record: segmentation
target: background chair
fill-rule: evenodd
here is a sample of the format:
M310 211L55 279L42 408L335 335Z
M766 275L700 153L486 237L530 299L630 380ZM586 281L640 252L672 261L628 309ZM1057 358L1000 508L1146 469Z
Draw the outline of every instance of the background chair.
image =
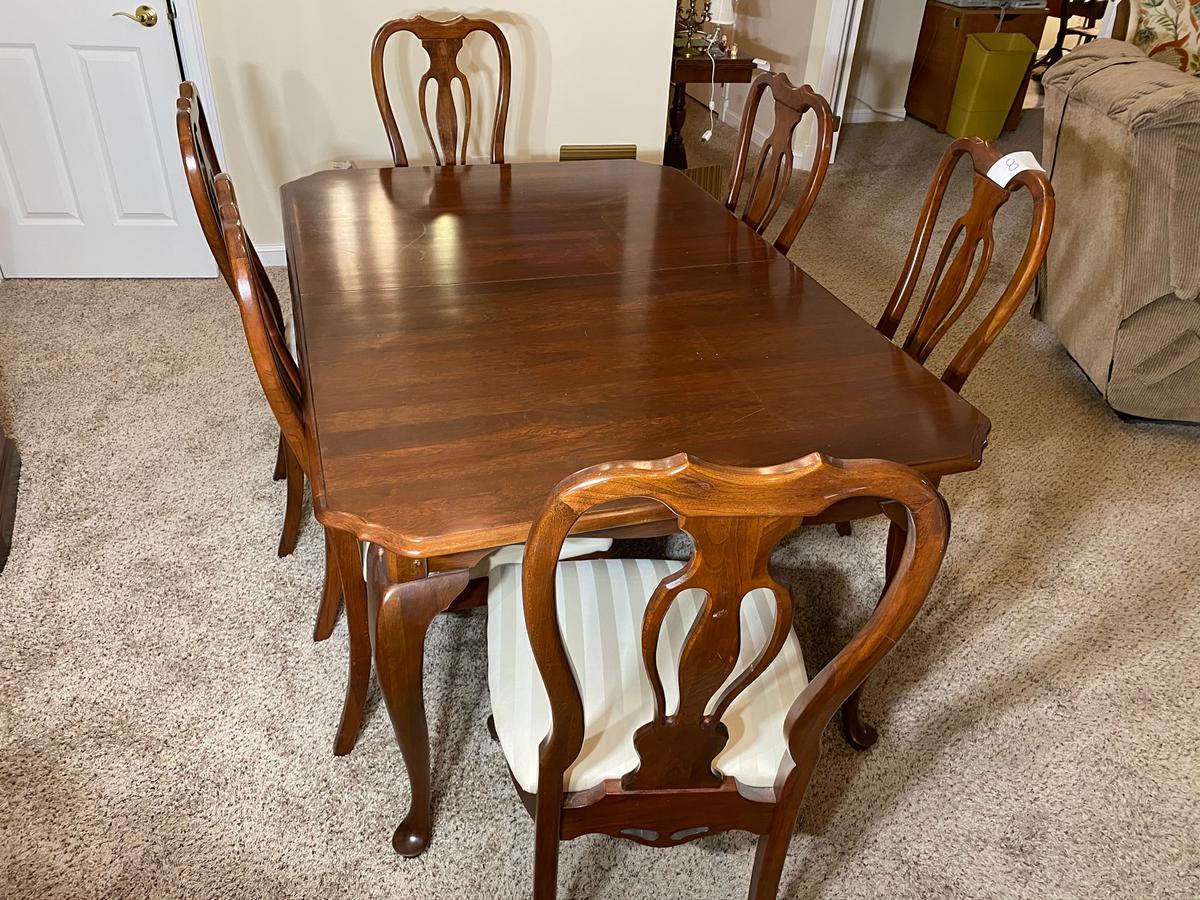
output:
M1061 59L1066 52L1065 41L1068 35L1078 38L1076 47L1081 46L1100 36L1101 28L1096 24L1106 18L1109 4L1107 0L1048 0L1049 15L1059 18L1059 26L1054 45L1046 53L1034 63L1034 68L1044 69ZM1083 25L1072 25L1072 19L1080 17L1086 21Z
M222 167L215 151L201 100L192 82L182 82L176 113L177 134L188 185L198 219L220 273L236 299L237 291L219 219L215 180ZM281 558L294 552L299 534L303 504L305 469L281 430L275 477L287 476L287 490L284 522L278 552ZM246 238L244 242L250 271L260 292L264 308L274 327L284 337L285 347L294 369L294 341L291 328L285 317L277 294L253 245ZM339 602L336 579L331 573L329 544L326 540L326 571L321 604L313 640L323 640L331 634Z
M489 678L495 730L519 792L535 819L534 897L553 898L560 841L598 832L655 846L671 846L732 828L760 834L750 891L751 898L774 898L800 804L820 752L820 735L834 712L903 634L919 610L940 566L948 537L948 510L933 486L910 468L879 460L837 461L813 454L795 462L762 470L714 466L681 455L650 462L620 462L584 469L556 486L530 532L523 564L494 570L489 591ZM792 623L791 591L770 574L768 560L775 545L803 521L842 499L869 495L896 504L908 516L907 540L895 574L872 617L838 655L809 683ZM596 505L633 496L655 499L674 513L695 542L694 556L685 564L654 559L558 563L559 549L577 518Z
M794 170L793 135L804 114L810 110L816 115L817 146L812 168L792 214L785 223L774 245L782 253L787 254L815 202L830 162L834 129L834 117L827 101L807 84L796 88L785 73L762 74L752 84L742 117L736 152L727 187L726 207L732 212L736 211L747 167L754 125L762 98L769 87L774 100L774 125L761 150L751 183L750 192L742 217L743 221L761 235L769 225L782 204Z
M972 166L972 194L968 208L952 223L901 348L923 365L980 293L991 266L995 247L993 228L997 212L1018 190L1027 189L1033 201L1029 236L1017 266L989 311L972 331L939 377L947 386L957 392L1025 298L1043 263L1053 228L1055 200L1048 176L1038 168L1019 168L1016 155L1004 156L994 144L975 138L956 139L943 154L930 185L899 280L876 328L889 339L894 339L920 278L949 183L959 160L968 159ZM849 743L857 749L868 749L878 737L874 729L860 721L861 687L851 695L842 711L842 730ZM887 574L894 573L904 541L905 519L885 505L880 510L891 518L886 557ZM838 531L846 535L850 530L843 524Z
M499 58L499 78L491 146L491 163L504 163L504 140L511 90L511 58L507 40L495 23L481 19L470 19L460 16L450 21L440 22L418 17L390 20L379 29L372 44L371 69L376 102L386 130L395 166L408 166L408 159L390 100L384 69L384 52L388 40L396 33L410 33L420 40L429 58L429 68L420 79L417 90L421 120L438 165L466 164L472 114L472 95L469 80L458 66L458 56L465 38L473 32L484 32L493 39ZM451 87L457 80L462 91L464 111L461 143L458 138L459 124ZM431 80L435 85L435 108L437 136L435 140L427 106L427 87Z

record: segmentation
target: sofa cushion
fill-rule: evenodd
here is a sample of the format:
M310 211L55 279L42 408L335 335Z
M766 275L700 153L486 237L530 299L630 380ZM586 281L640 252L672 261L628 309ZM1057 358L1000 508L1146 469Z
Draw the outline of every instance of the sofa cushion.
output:
M1047 71L1043 161L1050 172L1056 198L1055 226L1040 284L1037 314L1055 329L1063 344L1116 410L1144 417L1200 421L1200 214L1200 80L1151 60L1129 43L1100 39L1074 51Z
M1123 125L1132 132L1200 122L1200 85L1195 78L1154 63L1136 47L1123 41L1097 40L1069 53L1044 73L1043 84L1048 91L1052 88L1070 97L1070 103L1085 105Z

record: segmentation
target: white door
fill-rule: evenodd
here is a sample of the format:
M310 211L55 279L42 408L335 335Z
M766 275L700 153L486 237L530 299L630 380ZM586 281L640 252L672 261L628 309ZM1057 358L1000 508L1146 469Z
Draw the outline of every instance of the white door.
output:
M0 271L7 277L182 277L215 275L215 268L188 196L175 135L174 114L180 74L166 0L151 0L158 21L151 27L111 12L135 12L128 0L65 0L41 5L2 0L0 7Z
M848 97L848 87L856 49L864 6L863 0L832 0L830 7L830 18L826 36L826 42L820 73L820 85L818 89L828 100L839 125L839 129L834 134L831 160L835 159L840 136L840 124L843 118Z

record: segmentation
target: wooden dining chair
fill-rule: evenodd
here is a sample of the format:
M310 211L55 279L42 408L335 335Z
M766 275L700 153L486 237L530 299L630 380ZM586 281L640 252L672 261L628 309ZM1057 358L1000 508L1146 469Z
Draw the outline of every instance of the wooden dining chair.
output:
M760 835L748 896L774 898L802 799L819 756L822 730L839 706L903 635L921 607L939 569L948 539L948 509L932 484L906 466L878 460L839 461L814 454L781 466L753 470L714 466L682 454L650 462L619 462L591 467L565 479L553 490L532 527L523 564L500 567L491 574L488 601L488 657L494 730L522 799L535 819L534 898L554 898L559 843L586 834L601 833L663 848L735 828ZM809 681L793 625L793 600L787 584L770 571L770 552L803 521L841 500L866 496L896 503L908 516L907 540L895 575L871 618L829 664ZM615 559L558 563L558 549L579 517L596 505L629 498L649 498L665 506L695 541L690 561Z
M956 139L943 154L930 185L899 280L876 328L889 339L894 338L918 283L952 175L962 158L970 161L972 168L972 195L967 209L951 224L902 348L922 365L980 293L990 269L995 250L994 225L997 213L1020 189L1028 190L1033 204L1029 233L1020 259L992 307L970 334L942 373L941 380L957 392L1025 298L1043 262L1053 227L1055 200L1049 177L1039 168L1028 168L1022 154L1004 155L993 143L976 138Z
M1043 262L1053 229L1055 202L1050 180L1040 167L1027 167L1031 158L1018 154L1004 155L993 143L976 138L955 139L943 154L931 182L899 280L876 328L889 339L894 339L919 282L951 179L961 160L970 160L972 175L971 198L966 210L951 223L901 348L923 365L981 293L992 263L995 249L994 226L998 211L1021 189L1028 190L1032 203L1030 228L1020 260L989 310L973 328L941 374L941 381L957 393L1026 297ZM877 740L877 732L860 718L861 687L850 696L842 711L842 730L848 742L857 749L867 749ZM904 540L904 517L887 507L880 509L891 518L886 556L887 576L894 572ZM850 531L845 523L838 528L844 535Z
M769 225L783 203L794 169L793 135L806 112L812 111L816 119L817 141L813 164L795 207L776 239L775 246L781 253L788 253L816 200L828 168L832 152L834 117L828 102L808 85L795 87L785 73L761 74L752 85L744 108L733 165L730 173L725 205L732 212L736 212L747 168L754 128L761 102L767 90L771 91L774 101L774 126L763 144L751 181L749 196L742 215L743 221L761 235Z
M213 198L216 203L232 286L251 358L261 386L293 456L311 481L314 456L313 436L303 416L303 390L300 372L274 313L272 295L265 289L266 279L243 228L232 181L226 173L218 173L213 180ZM362 723L371 668L366 602L351 602L351 598L365 598L365 580L360 545L353 535L325 527L325 585L315 627L320 639L331 634L344 595L350 644L350 670L344 707L334 751L340 756L352 750Z
M236 288L221 230L216 197L216 177L221 168L196 86L190 82L179 84L179 100L175 102L175 126L179 139L179 149L197 218L222 277L236 297ZM282 558L292 554L300 535L300 518L304 505L305 470L281 431L274 478L287 478L287 504L283 514L283 526L278 553ZM279 298L253 245L246 239L247 258L274 328L283 335L290 358L294 359L295 351L292 328L284 317ZM319 617L313 640L322 641L329 636L328 621ZM326 603L332 586L326 570L324 594Z
M371 71L376 101L390 144L394 166L409 166L408 159L390 100L384 66L384 55L387 42L396 33L408 33L419 39L429 58L429 68L420 78L417 89L420 117L438 165L466 164L472 116L472 94L469 80L458 64L458 57L466 37L475 32L486 33L495 44L499 63L499 77L491 144L491 163L503 163L505 134L511 91L511 57L507 40L497 25L491 21L460 16L445 22L416 17L390 20L380 28L373 41L371 55ZM460 85L463 99L462 138L459 142L459 121L452 90L455 80ZM437 135L435 140L427 102L427 89L430 82L435 84L435 111Z

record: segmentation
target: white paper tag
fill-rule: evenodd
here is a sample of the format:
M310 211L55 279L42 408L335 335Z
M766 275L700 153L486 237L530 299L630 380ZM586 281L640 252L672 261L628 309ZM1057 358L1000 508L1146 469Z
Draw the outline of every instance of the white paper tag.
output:
M1024 171L1045 171L1031 151L1018 151L1007 154L997 161L988 171L987 177L1002 188L1007 187L1013 177L1017 174Z

